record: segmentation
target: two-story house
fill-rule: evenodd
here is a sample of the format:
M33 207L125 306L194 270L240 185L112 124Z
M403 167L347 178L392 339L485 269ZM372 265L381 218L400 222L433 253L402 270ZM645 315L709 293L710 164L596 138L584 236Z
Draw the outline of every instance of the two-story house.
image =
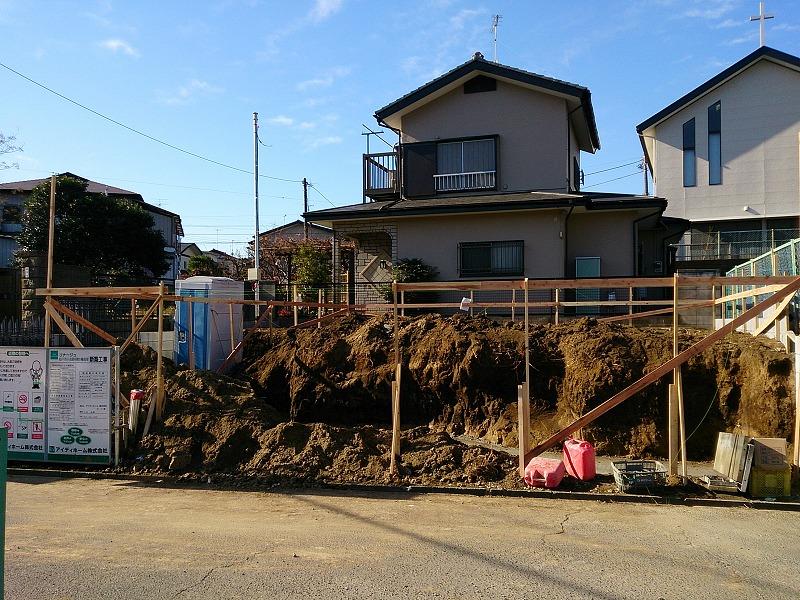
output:
M58 176L68 176L85 182L89 194L101 194L130 200L141 206L153 219L155 229L161 232L166 242L165 250L171 253L173 259L169 269L164 274L159 274L161 279L170 282L178 278L180 271L179 253L180 239L184 234L180 216L163 208L147 203L139 193L92 181L66 171ZM10 267L12 258L18 247L16 236L22 229L22 215L25 200L36 186L49 182L49 178L0 183L0 233L0 240L5 243L0 243L0 268Z
M798 218L800 211L800 58L768 47L761 47L639 124L637 128L658 195L669 199L666 215L690 220L691 226L677 246L677 258L681 267L725 270L798 236Z
M375 112L379 124L396 132L400 140L393 152L364 155L364 191L370 202L305 213L306 220L333 228L337 277L343 261L347 266L347 281L359 290L360 302L391 279L392 264L400 258L419 258L438 269L440 280L501 278L658 275L666 273L665 240L682 234L682 222L664 223L661 217L667 202L661 198L580 191L580 152L596 153L600 146L590 91L584 87L492 62L479 55ZM351 241L352 257L343 256L338 247L343 240Z

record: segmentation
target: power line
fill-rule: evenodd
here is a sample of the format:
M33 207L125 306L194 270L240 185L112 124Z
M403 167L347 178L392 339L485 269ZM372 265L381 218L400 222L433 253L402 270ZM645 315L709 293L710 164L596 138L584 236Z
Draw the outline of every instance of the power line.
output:
M619 180L636 175L641 175L641 172L639 171L608 180L593 184L589 186L583 186L582 189L586 189L594 187Z
M155 137L123 123L81 103L29 77L5 64L0 61L0 66L35 85L103 119L138 135L162 145L185 154L210 163L239 172L253 175L252 171L224 163L204 156L180 147ZM300 183L302 180L291 179L265 175L259 176L269 179L288 182Z
M335 208L335 207L334 203L329 200L316 186L315 184L311 183L309 183L309 187L313 189L328 202L331 206Z
M638 160L616 166L584 174L585 176L589 176L610 171L629 166L636 164L640 164L642 161L642 159L638 159Z

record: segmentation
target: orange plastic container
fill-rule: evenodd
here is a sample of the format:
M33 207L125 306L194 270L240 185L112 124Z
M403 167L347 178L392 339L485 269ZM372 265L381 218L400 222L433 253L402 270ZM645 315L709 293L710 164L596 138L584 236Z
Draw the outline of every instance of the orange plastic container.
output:
M589 442L570 438L564 443L563 450L563 461L567 474L582 481L588 481L593 479L596 474L596 468L595 451L593 447Z

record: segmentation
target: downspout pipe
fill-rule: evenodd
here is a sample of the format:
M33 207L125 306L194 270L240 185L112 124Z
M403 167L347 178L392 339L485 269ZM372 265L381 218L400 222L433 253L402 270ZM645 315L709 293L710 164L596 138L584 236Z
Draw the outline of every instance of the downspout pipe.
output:
M564 265L563 274L564 278L568 278L569 251L568 253L568 221L575 207L575 200L571 198L570 203L570 207L564 219L564 229L563 233L564 237Z

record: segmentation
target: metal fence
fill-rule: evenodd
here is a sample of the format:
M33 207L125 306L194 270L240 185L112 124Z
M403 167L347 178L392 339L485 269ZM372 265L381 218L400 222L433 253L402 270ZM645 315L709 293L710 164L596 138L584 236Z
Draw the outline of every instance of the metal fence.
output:
M693 230L685 234L681 242L675 245L676 251L676 261L693 261L733 259L747 260L759 256L785 244L791 240L800 237L800 229L762 229L745 231L704 231Z

